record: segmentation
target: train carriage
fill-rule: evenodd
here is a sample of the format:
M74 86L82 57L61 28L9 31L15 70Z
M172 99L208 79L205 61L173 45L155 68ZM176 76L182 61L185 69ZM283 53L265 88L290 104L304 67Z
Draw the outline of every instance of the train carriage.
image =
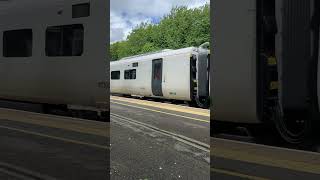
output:
M165 50L124 58L118 61L111 62L111 70L110 74L111 80L111 93L141 96L185 101L196 104L201 107L205 107L208 106L209 86L209 70L208 72L209 63L208 59L209 55L209 51L204 48L190 47L176 50Z
M65 106L69 109L77 109L82 110L89 109L104 114L109 111L109 85L107 53L106 49L107 43L107 1L85 0L49 0L45 1L39 0L21 0L17 1L0 1L0 8L0 98L6 100L37 103L40 103L47 106L52 105L60 105Z

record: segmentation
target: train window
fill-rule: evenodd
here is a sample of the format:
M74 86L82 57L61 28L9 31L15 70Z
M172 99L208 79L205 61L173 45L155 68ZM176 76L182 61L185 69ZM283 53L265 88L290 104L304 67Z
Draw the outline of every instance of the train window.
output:
M90 16L90 3L85 3L81 4L77 4L72 6L72 18L77 18L86 17Z
M136 69L133 69L129 70L125 70L124 77L124 79L136 79Z
M49 56L81 56L83 52L84 36L84 28L82 24L74 24L72 25L56 26L48 27L46 31L46 55Z
M132 67L138 67L138 62L134 62L136 63L132 63Z
M120 71L112 71L111 74L111 78L112 80L116 80L120 79Z
M22 29L20 30L15 30L5 31L3 34L3 56L6 57L30 57L32 56L32 52L33 36L32 29Z

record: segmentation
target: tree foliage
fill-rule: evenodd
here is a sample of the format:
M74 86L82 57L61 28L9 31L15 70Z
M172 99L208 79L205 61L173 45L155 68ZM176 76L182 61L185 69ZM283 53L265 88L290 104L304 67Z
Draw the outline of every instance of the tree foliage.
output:
M193 46L198 46L205 42L210 42L210 8L208 4L198 8L190 9L184 6L173 8L169 14L164 16L158 24L142 23L132 30L125 41L122 41L111 44L110 48L111 56L111 60L117 60L129 56L150 52L159 50L164 49L175 49Z

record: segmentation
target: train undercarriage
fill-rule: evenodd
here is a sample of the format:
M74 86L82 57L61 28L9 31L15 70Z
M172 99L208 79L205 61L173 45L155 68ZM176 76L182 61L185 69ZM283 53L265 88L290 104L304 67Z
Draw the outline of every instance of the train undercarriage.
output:
M257 44L258 51L257 58L257 74L260 80L257 88L261 94L261 118L264 123L274 124L282 139L291 144L298 144L307 145L312 144L316 137L315 132L318 127L319 115L317 88L317 65L318 61L319 25L311 26L312 22L316 18L315 14L319 9L317 1L303 0L305 1L272 1L264 0L257 3L258 11L257 22L263 22L258 24L257 33L258 37Z
M93 120L105 122L110 122L110 116L109 118L110 113L108 109L79 106L74 106L59 104L51 104L37 103L31 102L19 101L0 99L0 108L6 108L18 110L28 111L37 113L41 113L55 115L77 118L79 118Z

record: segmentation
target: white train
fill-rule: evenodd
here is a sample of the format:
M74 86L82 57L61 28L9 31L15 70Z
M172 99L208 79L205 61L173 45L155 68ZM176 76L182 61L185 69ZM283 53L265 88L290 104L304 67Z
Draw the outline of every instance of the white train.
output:
M227 129L232 126L237 125L246 126L255 134L267 137L273 136L274 131L262 131L266 127L273 127L286 142L305 145L315 140L315 134L319 129L320 76L319 59L319 14L320 3L315 0L300 0L296 1L276 0L215 0L213 4L214 8L212 20L214 53L211 78L213 89L210 96L213 100L211 111L211 134Z
M208 107L209 105L209 54L209 49L202 48L209 43L206 43L198 48L192 47L175 50L166 50L124 58L118 61L114 61L110 63L111 93L129 95L134 95L146 97L151 97L186 101L192 105L196 105L202 107Z
M107 54L106 50L108 26L107 11L107 1L97 0L21 0L17 1L0 1L0 99L13 101L37 103L43 104L46 107L59 106L68 109L88 110L94 111L108 119L109 103L109 83Z

